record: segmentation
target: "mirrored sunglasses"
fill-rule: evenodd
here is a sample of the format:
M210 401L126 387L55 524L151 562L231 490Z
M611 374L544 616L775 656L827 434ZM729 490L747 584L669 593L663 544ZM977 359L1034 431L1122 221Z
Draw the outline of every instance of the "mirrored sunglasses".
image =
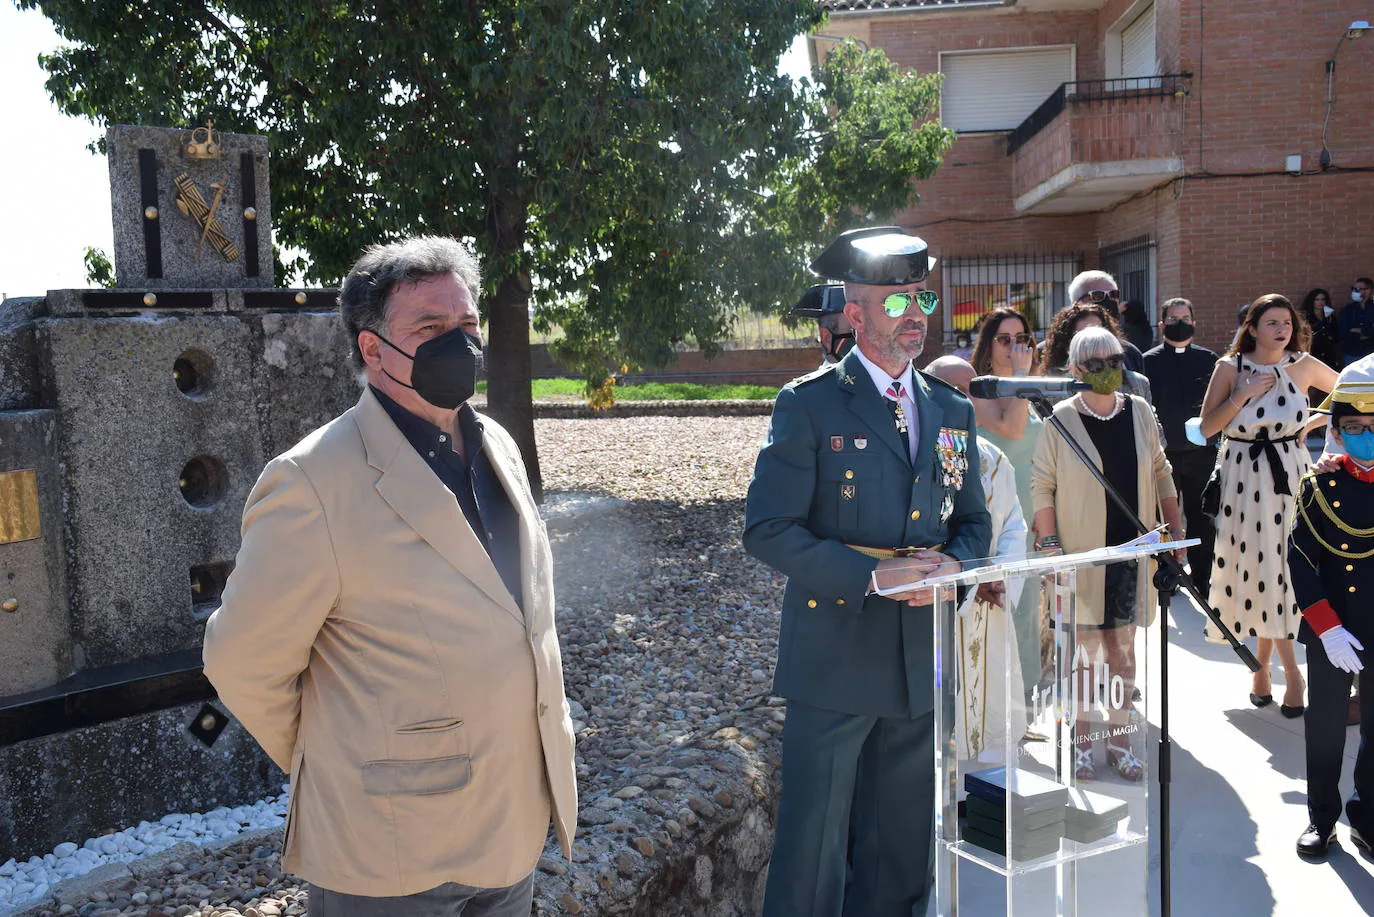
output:
M1013 342L1018 345L1030 345L1036 342L1032 334L1022 332L1014 335L1007 333L1000 333L993 336L993 341L997 344L1005 346L1009 346Z
M939 298L936 292L928 290L922 290L911 293L905 292L891 294L884 299L883 308L886 315L893 318L899 317L905 314L914 301L925 315L931 315L939 305Z
M1124 354L1115 354L1110 356L1087 358L1082 361L1079 368L1088 373L1096 373L1108 369L1120 369L1124 364Z
M1100 304L1106 302L1119 302L1119 291L1113 290L1107 291L1095 290L1086 292L1079 297L1078 302L1089 302L1095 304Z
M1368 425L1358 422L1342 422L1337 425L1338 429L1343 436L1358 436L1368 431L1374 431L1374 425Z

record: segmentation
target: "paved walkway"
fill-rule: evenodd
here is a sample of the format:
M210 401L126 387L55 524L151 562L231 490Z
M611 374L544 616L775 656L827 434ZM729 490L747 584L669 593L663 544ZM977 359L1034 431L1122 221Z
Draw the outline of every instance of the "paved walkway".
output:
M1276 704L1260 710L1249 705L1250 673L1227 646L1206 643L1202 637L1203 613L1188 600L1176 597L1170 617L1170 722L1173 744L1172 827L1172 917L1289 917L1374 915L1374 862L1348 841L1348 826L1342 821L1338 829L1339 844L1322 864L1303 861L1293 848L1306 823L1303 721L1283 718ZM1139 876L1136 853L1106 854L1086 860L1079 877L1082 884L1110 882L1123 907L1117 912L1081 909L1078 917L1139 917L1142 893L1148 893L1148 915L1159 916L1159 853L1152 839L1148 884ZM990 917L1004 913L1001 878L968 866L961 868L961 916ZM1052 869L1030 880L1036 894L1017 904L1015 917L1050 917L1055 914ZM1342 789L1349 796L1359 727L1348 729ZM1157 747L1159 710L1151 711L1153 760ZM1275 658L1274 696L1280 698L1284 684Z
M1294 843L1306 825L1303 721L1283 718L1276 703L1262 710L1249 705L1250 674L1228 646L1205 643L1201 636L1203 613L1181 596L1175 599L1170 622L1170 714L1174 771L1172 818L1174 915L1236 917L1374 914L1374 862L1351 844L1344 821L1338 829L1339 844L1324 863L1307 863L1294 853ZM1348 730L1342 785L1343 795L1351 793L1351 774L1359 739L1357 726ZM1275 659L1275 697L1282 695L1282 676Z

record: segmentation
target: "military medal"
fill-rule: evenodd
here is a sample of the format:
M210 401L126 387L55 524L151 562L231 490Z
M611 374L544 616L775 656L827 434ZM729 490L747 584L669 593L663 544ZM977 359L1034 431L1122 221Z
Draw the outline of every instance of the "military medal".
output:
M856 434L853 438L854 447L858 450L865 450L868 444L868 439L866 435Z
M832 451L838 452L843 451L844 445L844 436L830 436L830 442Z
M904 409L900 401L896 402L895 414L896 428L904 437L908 431L908 425Z
M942 427L939 432L936 448L941 474L941 482L945 492L940 511L940 522L947 522L954 510L954 493L962 488L964 475L968 469L967 449L968 445L968 431L954 428Z

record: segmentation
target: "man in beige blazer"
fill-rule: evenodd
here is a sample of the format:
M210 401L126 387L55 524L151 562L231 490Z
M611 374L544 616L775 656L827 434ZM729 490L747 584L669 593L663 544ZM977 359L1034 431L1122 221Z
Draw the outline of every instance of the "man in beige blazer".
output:
M481 343L475 299L480 286L477 261L455 240L423 237L368 249L350 271L339 294L340 310L367 383L358 404L268 464L247 500L235 569L205 633L204 670L226 705L292 780L282 867L309 880L312 917L508 917L530 913L534 870L552 820L565 855L569 855L576 815L574 748L554 621L550 548L517 449L505 430L470 407Z

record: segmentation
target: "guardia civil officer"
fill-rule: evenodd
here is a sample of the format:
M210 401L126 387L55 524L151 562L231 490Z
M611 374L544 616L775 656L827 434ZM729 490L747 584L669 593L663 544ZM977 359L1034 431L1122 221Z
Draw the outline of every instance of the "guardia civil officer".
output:
M1359 681L1361 740L1354 767L1354 793L1344 806L1352 843L1369 853L1374 842L1374 684L1364 658L1366 646L1374 648L1374 493L1374 371L1352 374L1348 368L1320 410L1330 410L1333 435L1345 451L1334 471L1308 474L1302 481L1289 548L1289 562L1294 594L1303 616L1298 638L1307 646L1308 702L1305 723L1309 825L1297 841L1297 853L1312 858L1324 858L1335 835L1342 808L1339 788L1347 722L1347 703L1353 678Z
M912 583L956 570L958 562L988 555L991 524L981 488L973 406L957 389L914 369L911 362L924 349L928 316L939 304L926 282L932 263L924 241L893 226L844 232L811 263L812 272L845 283L844 315L855 329L858 345L838 362L787 384L776 399L771 426L749 489L743 540L748 552L787 575L774 689L788 700L783 743L782 792L764 908L765 917L910 917L929 889L934 788L931 589L919 587L891 599L869 594L874 573Z
M820 347L822 357L821 368L837 362L853 347L855 338L854 330L843 312L846 299L842 284L824 283L810 286L791 310L792 315L817 319L817 341Z

